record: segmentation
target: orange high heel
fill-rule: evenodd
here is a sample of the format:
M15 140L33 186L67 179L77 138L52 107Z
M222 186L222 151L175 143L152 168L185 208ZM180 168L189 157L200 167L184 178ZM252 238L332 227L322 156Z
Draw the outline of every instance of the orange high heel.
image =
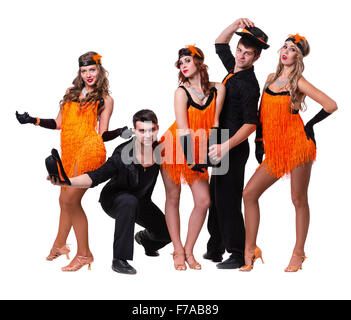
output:
M301 264L297 266L290 266L286 267L284 271L287 272L297 272L298 270L302 270L302 265L304 261L305 261L307 257L306 258L305 254L302 256L300 256L294 253L293 256L294 257L300 258L301 260Z
M258 247L256 247L253 253L253 257L250 253L250 257L247 255L246 254L246 259L248 256L251 260L252 258L252 264L243 266L238 270L242 271L247 272L252 270L255 262L259 257L264 265L264 262L262 256L262 252L260 248Z
M94 259L91 255L90 257L84 256L77 256L77 257L76 261L72 263L72 262L68 265L64 267L61 268L62 271L69 271L73 272L77 271L83 267L84 265L88 265L88 270L91 270L91 265L94 260Z
M50 252L49 256L46 257L47 262L48 261L52 261L60 256L64 254L66 255L67 259L70 259L69 256L70 249L68 245L66 243L62 248L52 247L51 251Z
M174 268L178 271L185 271L187 269L186 266L185 262L181 264L178 264L174 263ZM177 257L178 256L185 256L184 252L174 252L171 254L173 257L173 259Z
M195 259L192 253L190 254L185 254L186 259L185 260L188 264L190 268L190 269L197 270L201 270L202 267L201 266ZM191 264L188 261L188 259L191 257L193 257L195 262Z

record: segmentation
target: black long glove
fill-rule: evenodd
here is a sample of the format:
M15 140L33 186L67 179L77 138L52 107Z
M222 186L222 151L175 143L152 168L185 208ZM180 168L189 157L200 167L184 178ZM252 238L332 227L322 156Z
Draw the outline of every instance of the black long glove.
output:
M180 141L184 154L186 160L189 168L194 171L204 173L208 166L207 164L195 164L191 149L191 135L189 134L185 134L187 135L180 136Z
M255 156L258 162L261 164L263 160L264 152L264 148L262 130L262 125L260 122L257 126L256 130L255 147Z
M29 123L33 124L37 124L37 118L34 118L30 116L27 112L25 112L22 114L21 114L16 111L16 117L18 121L22 124L26 124ZM38 125L45 128L50 129L56 129L57 127L56 121L53 119L39 119L39 121Z
M313 117L304 127L307 139L312 139L316 147L316 142L314 132L313 125L323 120L331 114L327 112L323 109Z
M118 128L112 131L106 131L102 134L102 138L104 142L112 140L120 136L125 139L129 139L133 134L132 130L130 129L126 126L122 127L124 128Z

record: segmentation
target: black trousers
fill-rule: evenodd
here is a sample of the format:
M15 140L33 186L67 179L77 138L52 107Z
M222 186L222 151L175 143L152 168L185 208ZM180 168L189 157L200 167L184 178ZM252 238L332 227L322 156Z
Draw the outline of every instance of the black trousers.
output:
M245 230L242 209L242 195L244 184L245 166L249 156L249 142L246 140L241 144L229 151L229 171L224 175L216 175L212 174L210 182L210 188L211 204L209 209L208 224L208 229L210 236L207 246L207 252L211 255L217 256L223 254L226 250L233 256L240 258L244 258L245 240Z
M134 234L135 222L145 228L141 233L141 242L143 246L151 250L158 250L171 242L164 215L160 209L149 199L139 199L135 196L129 193L120 193L115 196L111 205L101 204L105 212L111 217L115 219L115 229L113 247L113 259L133 260L134 242Z

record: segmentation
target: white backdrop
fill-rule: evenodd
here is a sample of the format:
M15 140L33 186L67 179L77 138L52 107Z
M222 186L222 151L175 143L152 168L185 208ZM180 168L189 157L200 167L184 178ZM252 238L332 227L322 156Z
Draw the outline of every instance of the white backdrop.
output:
M349 151L350 137L347 127L350 121L348 93L350 71L348 54L351 48L348 35L346 0L285 2L279 1L182 1L139 0L131 1L15 1L2 2L0 15L1 37L1 85L2 135L0 239L0 299L350 299L350 225ZM53 147L59 148L59 132L29 125L21 126L15 118L15 110L44 118L55 118L59 110L58 103L76 75L78 56L92 49L102 55L102 63L109 72L110 87L116 106L109 125L111 129L131 123L131 116L140 108L152 108L159 117L161 135L174 120L173 96L177 83L177 70L174 65L179 47L195 43L204 51L211 81L221 81L226 72L214 50L214 40L224 28L239 17L248 17L268 34L271 48L264 52L255 66L256 74L262 88L267 75L275 70L278 60L277 52L289 33L304 35L310 41L311 53L305 60L307 80L336 100L340 110L315 127L318 151L316 163L313 167L309 193L311 224L306 246L307 260L301 273L289 274L282 272L289 261L295 240L294 210L290 198L290 179L281 180L266 192L261 199L261 222L258 243L263 252L264 266L258 260L252 273L241 273L236 270L217 270L215 264L202 259L208 237L206 224L202 230L194 252L203 267L203 271L176 272L173 267L170 245L160 250L161 256L157 258L146 257L141 247L136 244L133 265L139 273L134 276L116 274L111 268L114 221L103 212L97 200L102 186L88 191L82 203L89 220L90 243L95 259L91 272L85 268L76 273L64 273L59 269L69 262L62 257L50 263L45 260L57 232L59 213L58 197L59 189L46 181L45 158ZM185 236L192 200L189 188L184 186L181 201L182 235ZM153 198L163 211L165 198L162 179L158 179ZM254 156L253 137L250 137L251 152L246 171L246 182L258 166ZM308 109L302 116L305 122L320 110L320 106L308 99ZM118 139L106 144L108 155L122 140ZM73 258L76 247L73 232L69 235ZM230 44L235 49L237 36Z

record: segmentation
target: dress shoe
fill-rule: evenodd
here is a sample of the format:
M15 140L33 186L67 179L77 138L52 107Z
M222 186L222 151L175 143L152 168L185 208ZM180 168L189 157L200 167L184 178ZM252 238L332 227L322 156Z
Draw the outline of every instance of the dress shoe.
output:
M247 272L252 270L255 262L259 257L261 260L263 264L264 262L262 256L262 252L260 248L258 247L257 246L253 252L248 251L246 252L245 253L245 259L246 261L250 261L251 262L239 269L242 271Z
M52 248L49 255L46 258L47 261L52 261L60 256L64 254L66 255L67 259L69 259L69 254L70 250L69 246L65 244L62 248L52 247Z
M88 270L91 270L91 265L94 261L94 260L93 256L76 256L71 262L70 264L66 266L61 268L62 271L69 272L75 272L81 269L83 266L88 265Z
M136 274L137 271L125 260L121 259L113 259L112 266L112 270L119 273L128 274Z
M138 244L143 246L145 251L145 255L153 257L158 256L159 256L159 254L157 250L151 250L145 247L143 243L140 241L142 241L141 236L142 231L140 231L135 234L135 239Z
M244 265L245 265L244 259L236 257L229 257L228 259L223 262L216 265L218 269L236 269L241 267Z
M222 255L218 254L219 255L212 255L207 252L203 255L204 260L205 259L210 260L213 262L222 262L223 258Z

